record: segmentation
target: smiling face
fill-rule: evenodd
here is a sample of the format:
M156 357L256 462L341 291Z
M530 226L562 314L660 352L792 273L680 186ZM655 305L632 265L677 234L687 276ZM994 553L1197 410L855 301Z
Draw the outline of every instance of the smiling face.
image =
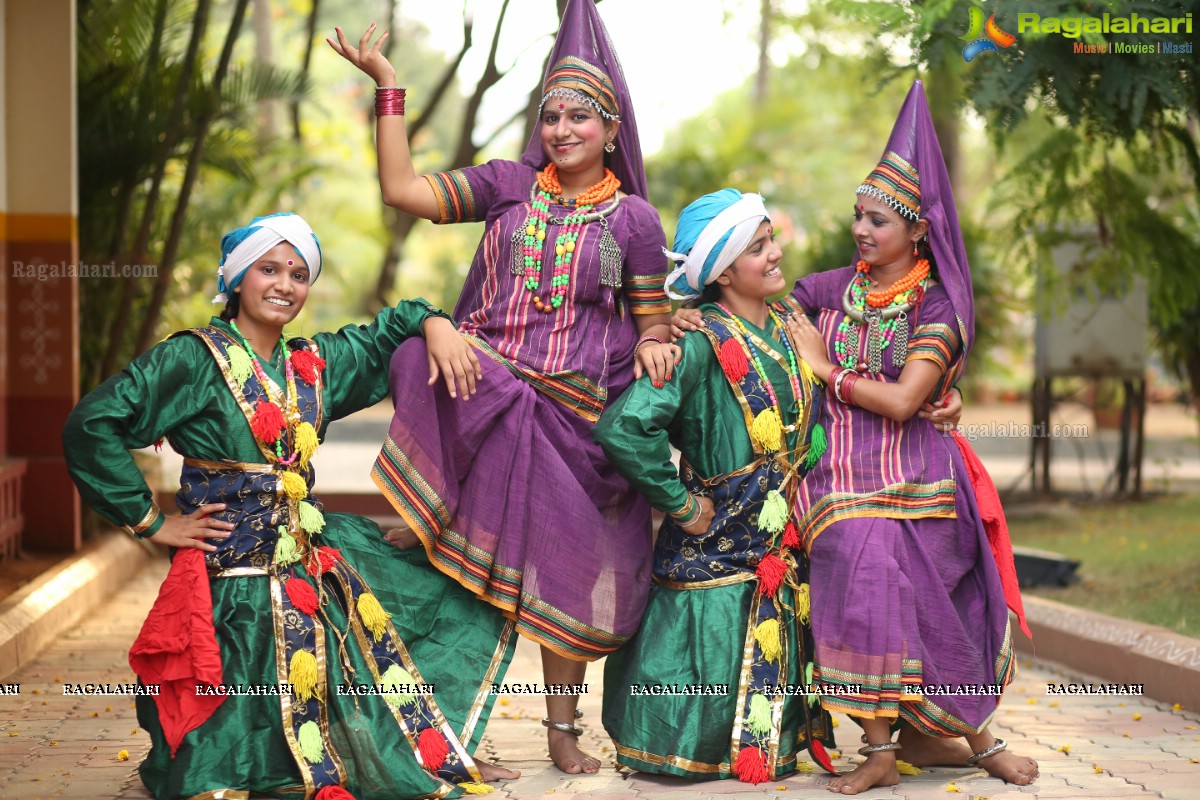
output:
M773 227L767 219L760 223L754 238L742 253L714 282L720 284L723 296L735 295L743 299L763 300L786 289L787 282L780 268L782 249L775 240Z
M551 162L555 163L561 173L583 173L603 170L604 145L616 136L619 122L607 121L589 104L577 98L566 96L551 96L547 100L543 109L540 132L543 149Z
M912 252L915 244L927 230L927 222L921 220L914 224L909 223L887 204L869 195L856 195L852 232L862 260L872 267L899 264L911 264L914 259Z
M285 242L277 245L268 251L248 268L239 284L234 290L239 296L239 320L246 318L259 326L281 328L296 317L305 303L309 289L309 270L303 259L298 255L292 245Z

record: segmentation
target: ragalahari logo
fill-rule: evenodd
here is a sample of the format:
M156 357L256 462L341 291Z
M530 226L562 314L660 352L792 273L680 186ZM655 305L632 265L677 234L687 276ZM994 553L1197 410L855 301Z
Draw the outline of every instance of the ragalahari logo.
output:
M1008 48L1016 42L1016 37L1002 30L996 23L994 13L990 15L985 24L983 9L973 6L969 10L969 31L961 38L969 43L962 49L965 62L969 62L979 55L986 52L999 52L999 48Z

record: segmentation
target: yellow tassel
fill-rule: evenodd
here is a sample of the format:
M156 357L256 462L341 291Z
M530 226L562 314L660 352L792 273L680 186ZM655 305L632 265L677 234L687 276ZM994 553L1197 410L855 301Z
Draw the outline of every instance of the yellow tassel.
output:
M299 519L300 525L307 534L314 535L319 534L323 529L325 525L324 517L320 510L313 505L307 502L301 502L299 505Z
M226 350L229 361L228 367L230 376L237 384L240 389L253 373L253 366L249 356L240 345L232 345Z
M391 615L384 610L373 594L363 594L358 598L357 605L358 612L364 624L371 632L375 642L379 642L386 631L386 625Z
M758 414L751 425L750 434L753 441L762 449L766 451L778 451L782 445L782 426L777 411L773 408L769 408Z
M765 660L769 663L774 663L781 655L782 649L779 625L778 620L773 618L762 621L755 629L755 636Z
M298 732L298 742L301 752L305 759L314 764L319 764L324 760L323 745L320 730L316 722L310 720L301 725Z
M294 563L300 559L297 542L291 535L286 527L280 526L278 530L279 537L276 543L274 557L274 563L280 566L285 566Z
M897 759L896 764L897 771L902 775L906 775L913 776L922 774L923 770L905 761Z
M456 785L463 790L466 795L482 795L492 793L495 789L490 785L485 783L475 782L464 782Z
M413 677L406 669L394 664L387 668L380 680L382 687L388 691L384 696L385 702L394 707L412 706L416 701L416 694L410 691L398 691L400 686L411 687L416 683Z
M810 598L810 586L806 583L802 583L797 592L797 616L802 624L808 624L810 620L811 605Z
M291 659L289 674L289 681L292 686L294 695L302 702L306 702L314 696L318 678L317 661L313 654L305 650L298 650Z
M796 765L796 772L810 774L815 772L813 766L808 763L797 760Z
M297 464L302 467L308 464L319 445L319 441L316 430L309 422L305 421L296 426L294 433L294 449L297 454Z
M807 361L802 358L798 360L798 365L803 385L810 385L816 381L815 376L811 367L807 362Z
M764 695L755 693L751 696L749 713L746 718L747 727L752 734L757 737L767 736L771 731L771 710L770 703Z
M307 485L303 477L297 473L289 470L282 473L282 483L283 493L293 502L299 502L307 497L308 493Z

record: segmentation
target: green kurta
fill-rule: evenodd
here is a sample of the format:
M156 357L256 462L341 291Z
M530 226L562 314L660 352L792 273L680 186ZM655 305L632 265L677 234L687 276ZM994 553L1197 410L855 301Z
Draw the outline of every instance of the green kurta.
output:
M190 459L266 463L242 412L206 342L194 335L178 335L160 343L83 399L68 419L63 436L70 471L85 501L114 523L133 527L146 517L153 495L128 450L147 446L165 436L175 450ZM512 653L511 626L496 612L430 566L421 548L403 552L383 542L378 526L366 519L343 514L327 514L320 544L336 548L372 589L427 683L434 683L436 701L451 728L470 752L477 745L491 708L490 681L501 679ZM151 733L153 748L140 770L147 787L159 798L188 797L228 788L282 796L309 796L281 720L279 697L229 697L204 724L187 734L173 759L163 738L156 706L150 698L139 698L139 721ZM325 680L330 737L345 767L346 785L359 800L456 793L454 789L422 769L381 696L339 696L338 686L372 683L369 670L337 603L325 603ZM379 402L388 392L388 363L393 350L437 310L422 302L408 300L382 312L370 326L353 326L313 337L327 365L322 375L323 418L317 434L323 439L328 423ZM210 577L216 634L225 684L274 685L278 680L272 598L266 576ZM271 359L259 361L266 374L283 385L282 354L278 346ZM216 318L210 324L220 332L232 329ZM161 518L147 532L160 528Z
M640 632L630 643L606 660L604 724L616 743L619 762L639 770L704 780L731 777L735 725L741 725L739 687L748 646L748 627L758 605L758 583L752 573L705 581L703 589L668 579L670 565L691 561L707 570L706 556L731 546L711 533L686 540L683 552L676 552L661 534L655 553L655 582ZM671 380L658 390L643 376L604 413L594 434L614 465L660 512L681 517L690 495L670 457L672 443L701 481L732 473L756 460L744 412L705 333L694 332L682 339L683 356ZM804 696L785 699L779 725L779 742L771 766L776 777L796 769L797 753L804 749ZM795 396L786 371L771 358L760 357L759 361L780 400L785 426L796 423ZM785 672L787 684L803 685L806 657L795 634L786 640ZM768 318L766 330L747 324L750 333L785 357L774 325ZM700 694L647 695L648 687L700 687ZM796 595L791 586L781 586L776 601L795 609ZM710 694L712 687L728 687L728 694ZM786 444L794 448L798 433L789 433ZM721 313L714 305L701 310ZM826 738L828 729L813 732Z

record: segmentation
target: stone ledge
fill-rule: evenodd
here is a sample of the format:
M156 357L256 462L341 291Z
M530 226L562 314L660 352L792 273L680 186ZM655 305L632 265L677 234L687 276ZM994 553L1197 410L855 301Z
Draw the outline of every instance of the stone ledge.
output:
M106 600L121 586L137 574L154 555L152 546L140 543L125 533L115 531L102 534L79 551L0 602L0 677L11 674L34 659L40 651L58 635Z
M1170 704L1178 703L1189 710L1200 711L1200 641L1158 626L1118 618L1038 597L1024 596L1023 602L1034 639L1032 643L1017 631L1014 635L1017 649L1023 653L1060 664L1073 670L1112 682L1144 684L1146 696Z

